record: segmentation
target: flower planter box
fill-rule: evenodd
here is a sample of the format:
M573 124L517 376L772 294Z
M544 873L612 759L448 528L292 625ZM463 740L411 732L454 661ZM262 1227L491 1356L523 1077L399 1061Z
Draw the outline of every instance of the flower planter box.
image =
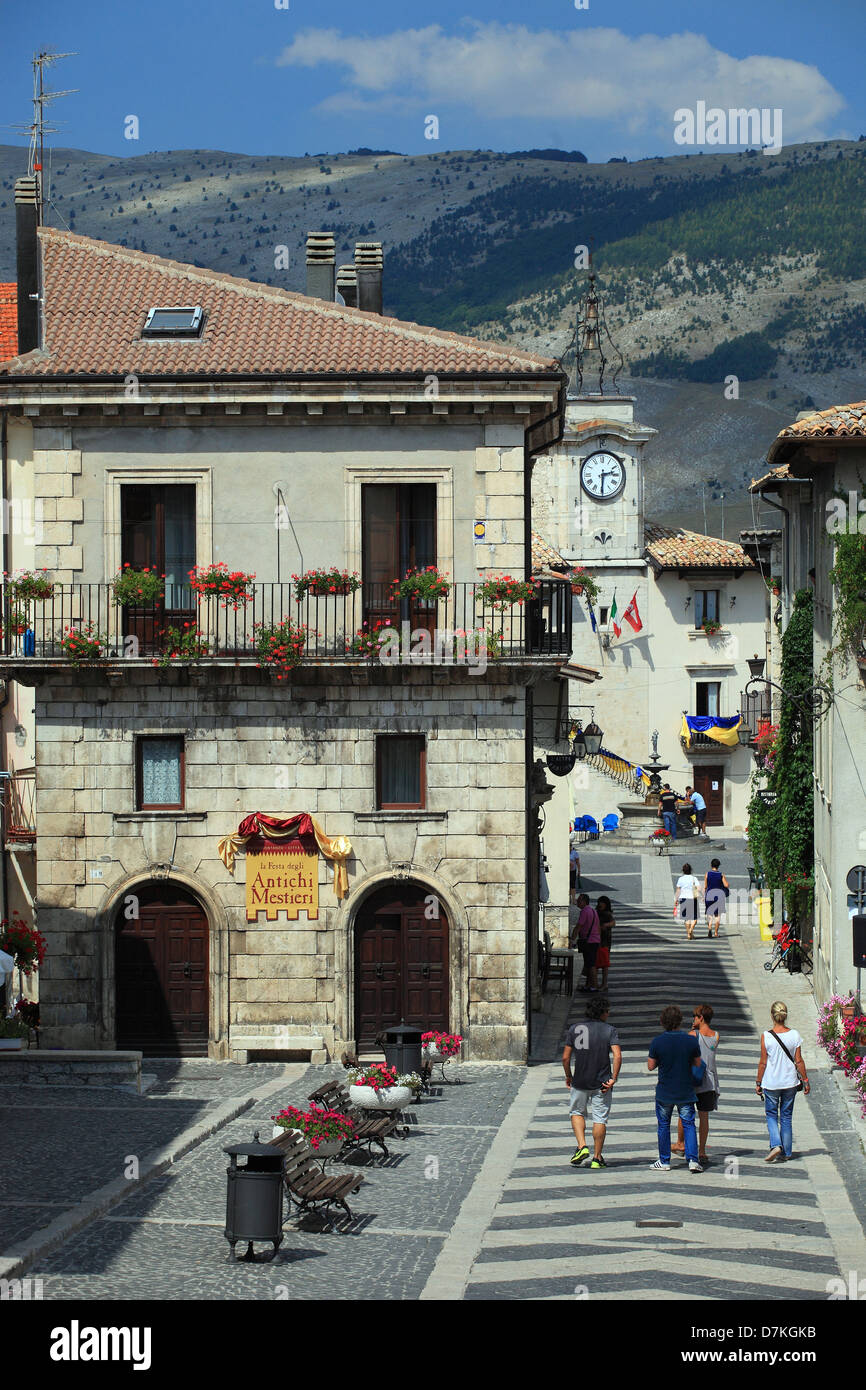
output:
M0 1038L0 1050L21 1050L23 1045L23 1037L14 1037L12 1038Z
M352 1103L360 1108L372 1110L400 1110L409 1105L412 1099L412 1089L407 1086L396 1086L377 1089L372 1087L351 1084L348 1089Z
M309 1144L316 1158L324 1158L337 1157L343 1146L343 1140L338 1139L322 1140L317 1147ZM274 1124L272 1128L272 1139L280 1138L289 1127ZM303 1134L303 1130L297 1129L299 1133Z

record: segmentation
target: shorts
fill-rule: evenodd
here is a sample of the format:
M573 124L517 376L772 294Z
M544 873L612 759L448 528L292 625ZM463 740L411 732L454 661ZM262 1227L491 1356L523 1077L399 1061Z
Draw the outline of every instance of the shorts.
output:
M706 807L704 810L695 810L695 816L698 827L703 826L706 820L707 814Z
M587 970L596 967L597 955L599 949L599 943L593 943L585 941L581 947L585 966Z
M597 968L607 968L610 964L610 953L609 948L603 946L599 946L595 960L595 964Z
M576 887L577 877L577 873L576 869L570 869L569 874L569 884L572 889Z
M696 1106L697 1112L708 1113L714 1111L717 1107L718 1093L714 1091L697 1092Z
M612 1102L612 1091L602 1092L599 1088L589 1089L581 1089L571 1086L569 1112L573 1114L577 1113L586 1116L588 1106L591 1098L591 1108L592 1120L594 1124L606 1124L610 1113Z

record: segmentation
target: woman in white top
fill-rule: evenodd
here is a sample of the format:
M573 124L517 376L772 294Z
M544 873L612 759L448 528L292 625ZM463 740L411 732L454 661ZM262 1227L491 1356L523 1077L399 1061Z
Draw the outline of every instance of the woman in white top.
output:
M779 1000L771 1005L773 1027L762 1034L761 1055L756 1078L756 1093L764 1100L770 1147L765 1162L783 1161L792 1158L792 1115L799 1081L802 1081L804 1093L810 1094L810 1084L801 1052L802 1039L797 1031L786 1026L787 1005Z
M687 924L687 939L692 940L697 918L700 883L697 877L692 874L690 863L684 863L682 867L682 875L677 879L673 914L674 920L685 920Z

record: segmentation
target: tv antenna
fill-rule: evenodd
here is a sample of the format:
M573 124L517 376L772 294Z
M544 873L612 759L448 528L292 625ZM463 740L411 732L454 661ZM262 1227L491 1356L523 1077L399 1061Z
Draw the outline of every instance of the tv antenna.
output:
M45 88L45 68L56 61L76 55L72 53L58 53L45 49L33 54L33 120L28 124L19 124L13 127L29 137L28 176L44 171L45 135L58 132L59 127L46 122L46 105L52 101L71 94L79 90L50 91ZM43 225L45 203L49 200L43 176L38 183L38 224Z

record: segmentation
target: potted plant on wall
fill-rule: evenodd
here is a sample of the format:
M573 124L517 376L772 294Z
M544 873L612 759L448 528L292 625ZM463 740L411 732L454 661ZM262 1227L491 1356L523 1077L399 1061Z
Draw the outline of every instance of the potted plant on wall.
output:
M585 596L591 604L597 601L599 590L598 583L586 569L579 567L570 573L571 591L574 596Z
M504 608L517 604L522 605L535 597L538 590L538 582L533 580L523 580L507 575L490 576L477 587L477 598L484 606Z
M202 567L197 567L189 572L190 587L201 598L217 599L224 608L232 608L237 611L254 598L252 587L256 574L239 571L229 572L226 562L218 562Z
M452 586L449 576L439 571L434 565L421 569L409 569L402 580L393 583L393 596L399 598L409 598L417 604L433 604L448 597Z
M41 967L45 959L46 943L44 936L14 912L12 918L0 920L0 950L11 958L20 975L30 976ZM0 1018L0 1050L20 1050L24 1038L29 1036L30 1023L23 1010L19 1008L16 1015L8 1018Z
M287 679L291 670L301 663L310 630L304 625L296 624L289 618L285 618L277 625L255 624L254 629L256 650L259 658L257 665L263 669L270 669L279 681Z
M147 566L140 570L134 569L127 561L112 582L112 591L115 602L122 607L150 607L164 599L165 577Z
M709 636L714 635L721 631L721 622L716 619L705 618L701 625L703 631Z
M431 1061L440 1061L449 1060L458 1056L461 1049L463 1038L459 1035L436 1031L430 1031L422 1034L422 1053Z
M331 567L327 569L315 569L304 572L302 576L292 575L295 587L296 598L300 600L306 592L317 596L344 595L356 592L360 587L360 576L356 573Z
M60 647L70 664L76 667L87 661L98 660L104 656L108 643L108 638L99 633L91 621L79 628L68 628L60 642Z
M209 644L198 627L194 624L186 622L180 628L171 625L159 633L164 643L163 651L159 656L152 659L153 666L165 669L177 662L193 661L209 655Z

